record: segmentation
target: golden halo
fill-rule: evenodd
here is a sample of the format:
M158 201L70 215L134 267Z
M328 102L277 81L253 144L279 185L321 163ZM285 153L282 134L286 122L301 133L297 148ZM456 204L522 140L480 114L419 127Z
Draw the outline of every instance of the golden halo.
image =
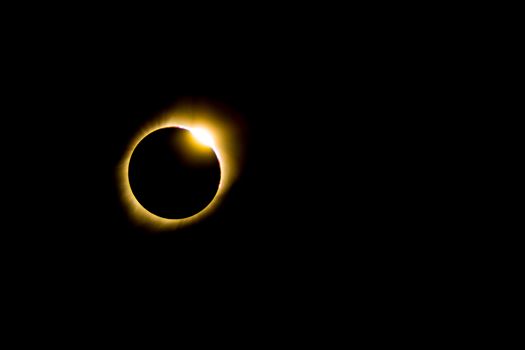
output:
M131 141L126 150L117 170L117 178L122 202L131 220L136 224L154 230L173 230L200 220L211 213L218 205L236 178L240 169L241 153L240 140L242 135L237 125L221 111L208 105L198 105L187 103L178 106L144 126ZM212 200L204 209L190 217L179 219L168 219L157 216L146 209L140 204L132 192L128 176L128 172L131 156L137 145L148 135L154 131L169 127L177 127L189 130L201 142L213 149L219 161L221 172L221 176L217 192Z

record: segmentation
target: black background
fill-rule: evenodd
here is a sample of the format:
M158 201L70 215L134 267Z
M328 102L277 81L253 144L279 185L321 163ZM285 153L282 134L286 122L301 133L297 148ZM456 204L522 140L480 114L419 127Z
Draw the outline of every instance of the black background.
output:
M249 337L251 342L271 341L272 336L287 336L293 341L325 344L341 334L347 343L362 333L367 341L409 341L420 336L432 341L463 333L467 326L486 321L487 300L500 300L482 293L501 286L487 279L489 273L500 275L498 248L492 245L503 224L490 210L502 201L491 201L487 184L501 184L490 177L501 168L486 162L487 155L500 159L492 126L503 105L490 93L502 85L490 83L490 74L501 75L500 66L490 60L506 50L494 50L486 43L506 37L493 30L495 22L472 5L468 9L369 4L368 9L312 4L270 6L259 4L198 4L191 10L180 4L150 12L143 4L96 7L22 3L20 12L4 10L1 39L1 164L2 224L0 237L1 281L7 326L22 331L17 341L73 337L83 342L99 332L115 335L122 326L129 332L118 339L137 339L147 327L168 331L173 342L188 329L198 331L193 340ZM115 169L132 137L140 127L182 99L218 102L238 112L245 119L246 161L239 178L213 216L180 231L152 234L130 224L119 200ZM226 327L219 337L206 331Z
M92 24L68 36L63 26L50 33L31 32L31 41L17 41L17 46L30 47L8 67L14 76L8 88L17 95L13 114L17 125L12 131L15 165L7 171L23 184L22 189L6 181L6 192L14 192L12 224L3 239L12 275L31 286L23 291L50 288L49 298L57 288L64 288L58 299L88 294L87 306L97 304L92 300L108 300L124 306L130 301L151 303L179 293L197 296L201 302L213 300L222 305L255 301L261 310L285 303L305 312L306 299L326 302L346 300L347 292L359 295L352 300L373 300L376 305L398 306L394 299L413 296L418 291L439 288L429 276L437 277L462 245L449 220L461 214L462 197L451 206L448 182L456 173L440 166L444 142L438 142L441 128L458 130L448 107L458 97L450 88L452 84L447 77L447 58L438 49L420 44L433 41L430 33L410 37L362 21L343 29L345 21L331 21L330 28L282 26L271 31L265 25L252 32L239 25L226 32L165 29L146 34L141 30L95 30ZM130 140L140 127L182 99L219 103L236 111L245 120L245 163L239 177L216 212L204 220L182 230L153 234L131 224L126 216L117 191L116 168ZM180 305L185 299L171 299Z

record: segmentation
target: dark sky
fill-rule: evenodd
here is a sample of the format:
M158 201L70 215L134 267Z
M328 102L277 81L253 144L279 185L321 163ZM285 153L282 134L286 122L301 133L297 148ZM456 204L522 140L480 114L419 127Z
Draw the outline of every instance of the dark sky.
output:
M130 42L108 40L87 46L80 40L68 47L47 45L45 50L61 52L28 65L12 89L24 90L26 98L17 103L20 122L31 113L31 130L22 136L31 140L26 154L17 161L31 168L16 175L25 178L26 194L16 196L17 231L5 237L18 264L37 276L48 273L59 281L93 282L119 285L118 280L141 281L138 288L148 289L145 281L170 283L184 276L207 281L225 281L254 288L264 281L292 285L297 281L345 285L349 280L390 283L404 276L423 276L440 262L427 258L455 239L449 233L443 234L443 218L452 214L439 200L428 200L448 190L440 179L450 175L437 165L428 163L436 149L419 146L435 136L432 131L444 124L438 97L445 95L436 84L433 91L427 90L424 83L440 72L400 56L406 49L398 45L374 47L368 40L320 40L316 46L311 40L290 41L285 38L262 46L241 41L229 46L222 41L212 40L207 44L194 40L193 46ZM115 170L130 140L142 126L182 98L221 103L241 114L245 123L245 163L238 178L217 210L204 220L181 230L154 235L130 224L120 203Z
M476 316L486 311L478 299L482 288L463 288L473 275L496 270L492 250L478 248L482 241L491 242L501 229L482 235L472 225L484 226L490 217L471 204L486 205L486 186L479 174L489 174L492 166L484 162L486 152L470 136L493 139L491 133L475 130L485 121L489 125L502 113L485 110L490 101L476 91L485 89L487 40L496 33L479 33L480 26L467 23L476 16L474 6L464 13L449 9L391 8L373 2L369 10L313 5L216 4L217 10L201 2L191 11L176 3L177 9L149 15L141 3L133 15L129 5L71 8L24 4L19 17L7 9L3 18L0 120L2 149L2 226L0 232L1 280L6 326L22 329L16 340L74 337L84 343L100 327L111 333L127 322L140 328L157 323L168 326L171 340L178 342L181 329L171 323L177 320L200 333L193 339L219 340L201 327L202 320L214 327L226 326L235 339L246 334L254 343L269 338L268 333L290 333L293 342L319 337L323 348L339 332L348 343L356 333L392 342L400 335L410 339L430 329L440 333L426 338L432 342L451 329L464 330L468 314ZM131 224L124 212L117 187L116 169L129 143L141 127L183 98L223 104L243 117L245 124L245 162L238 178L217 210L204 220L180 230L155 235ZM481 49L470 55L464 54L478 37ZM128 328L124 340L141 334ZM29 326L30 322L44 333L40 338ZM456 30L452 21L464 23L465 30ZM477 156L484 167L472 166ZM377 325L392 331L392 337Z

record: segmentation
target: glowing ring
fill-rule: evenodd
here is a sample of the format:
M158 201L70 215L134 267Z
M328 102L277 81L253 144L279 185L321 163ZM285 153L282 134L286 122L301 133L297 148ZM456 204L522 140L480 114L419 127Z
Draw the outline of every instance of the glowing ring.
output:
M122 202L131 220L136 224L155 230L173 230L200 220L211 213L218 205L236 178L240 169L241 153L242 149L235 140L239 141L241 137L240 130L230 121L223 116L219 111L208 106L196 106L192 104L185 104L168 112L144 126L131 141L117 169L117 178ZM169 127L177 127L189 130L206 130L213 138L213 144L209 145L214 151L219 161L221 172L219 187L213 199L204 209L190 217L179 219L168 219L157 216L146 209L140 204L132 192L128 176L129 165L132 153L138 144L148 135L154 131Z

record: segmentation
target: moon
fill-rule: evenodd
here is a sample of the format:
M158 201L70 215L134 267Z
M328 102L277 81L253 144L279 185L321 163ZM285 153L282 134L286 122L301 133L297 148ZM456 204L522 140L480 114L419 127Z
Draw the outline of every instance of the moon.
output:
M193 216L205 208L214 198L220 183L220 164L216 155L212 148L213 142L210 134L201 129L196 134L194 131L181 128L170 127L157 130L149 134L136 146L131 157L128 172L128 179L134 196L145 209L158 216L169 219L181 219Z

